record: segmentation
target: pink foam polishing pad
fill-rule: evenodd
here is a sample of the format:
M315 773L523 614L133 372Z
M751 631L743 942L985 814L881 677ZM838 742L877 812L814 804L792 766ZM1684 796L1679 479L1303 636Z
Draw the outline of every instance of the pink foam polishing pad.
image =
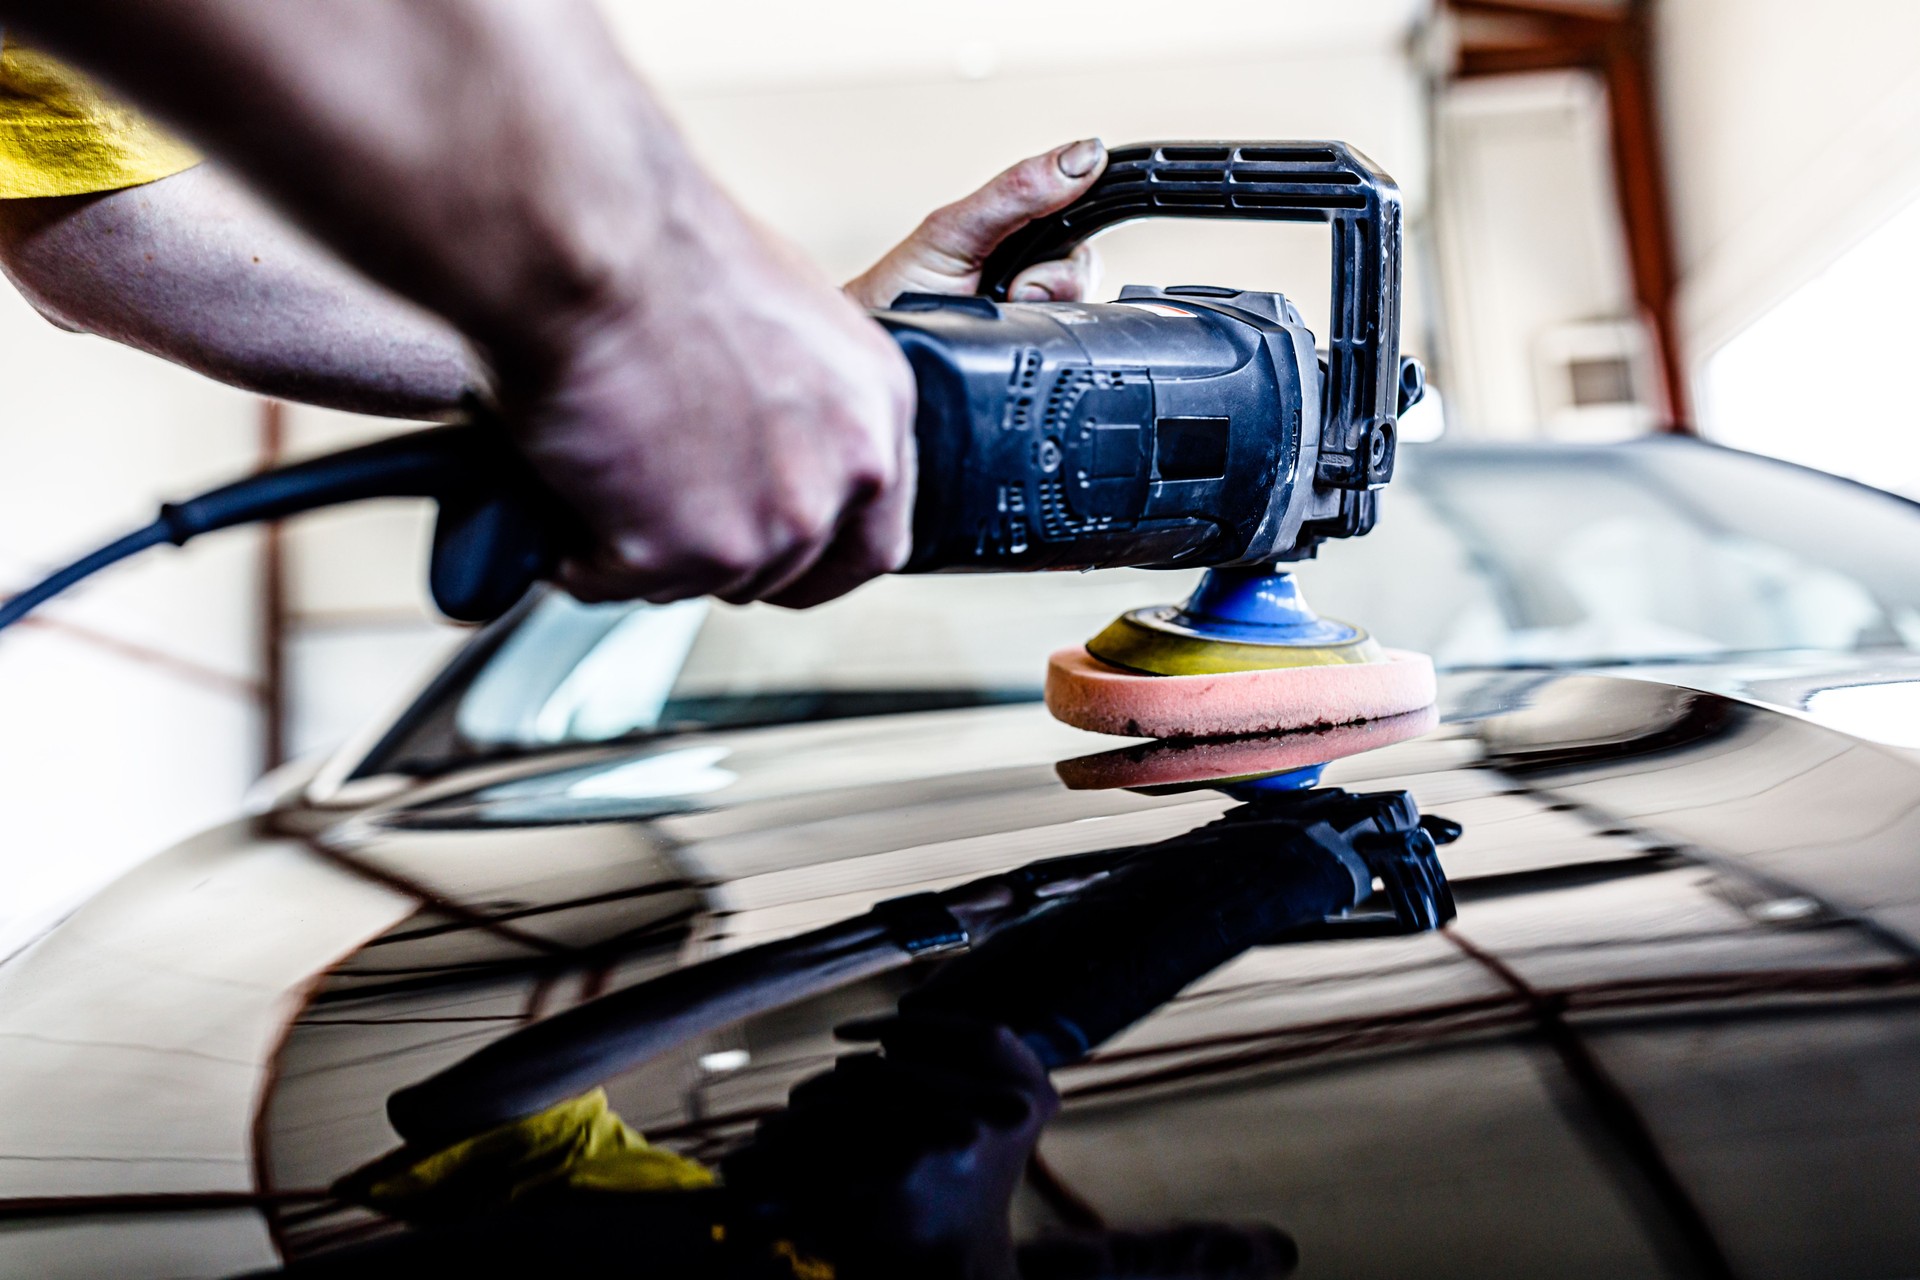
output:
M1438 694L1432 659L1417 653L1386 649L1386 661L1179 676L1142 675L1100 663L1082 646L1061 649L1051 655L1045 689L1045 705L1058 720L1082 729L1125 736L1163 738L1212 738L1351 724L1404 714L1433 704Z

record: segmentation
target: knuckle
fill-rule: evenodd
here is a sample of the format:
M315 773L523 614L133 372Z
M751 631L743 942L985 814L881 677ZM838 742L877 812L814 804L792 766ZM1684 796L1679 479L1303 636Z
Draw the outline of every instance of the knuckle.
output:
M1028 158L1006 170L995 183L999 194L1022 206L1036 205L1053 195L1054 187L1047 174L1052 163L1050 155Z
M925 218L910 239L924 257L934 255L934 265L956 270L969 269L983 252L974 231L972 210L967 202L963 201L937 209Z
M651 576L653 586L687 594L701 594L728 586L757 569L764 559L761 540L749 532L744 520L729 529L723 521L715 520L707 528L687 535L678 543L670 560Z
M869 439L860 442L849 452L846 462L846 480L849 491L854 497L867 500L892 490L899 481L900 475L897 453L880 447L878 442Z
M948 243L956 238L964 223L966 211L964 202L957 202L936 208L925 217L916 230L915 238L940 244Z
M635 533L615 535L608 542L599 569L609 575L636 578L643 578L659 571L662 562L660 543L652 536Z
M831 531L834 515L816 489L790 487L766 519L767 538L776 555L822 539Z
M710 587L731 582L755 572L760 566L763 558L756 549L739 541L713 543L689 549L688 564L690 575Z

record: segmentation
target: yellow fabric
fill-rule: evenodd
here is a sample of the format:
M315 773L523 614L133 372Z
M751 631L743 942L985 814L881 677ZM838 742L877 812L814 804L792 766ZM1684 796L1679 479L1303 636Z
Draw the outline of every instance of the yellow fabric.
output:
M110 99L88 80L57 61L7 39L0 47L0 199L89 194L140 185L186 170L199 162L199 155L130 109Z
M714 1173L697 1162L649 1144L609 1108L604 1090L596 1090L425 1156L405 1149L346 1179L337 1190L342 1195L402 1219L415 1221L467 1216L516 1201L529 1194L566 1189L602 1192L652 1192L697 1190L716 1185Z
M787 1264L795 1280L837 1280L835 1268L826 1261L803 1254L789 1241L776 1241L772 1251L775 1257Z

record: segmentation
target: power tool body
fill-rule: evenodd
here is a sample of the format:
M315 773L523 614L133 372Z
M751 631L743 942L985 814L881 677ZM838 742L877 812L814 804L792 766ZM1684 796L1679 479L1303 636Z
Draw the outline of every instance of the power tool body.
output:
M1400 203L1393 182L1344 143L1154 143L1116 150L1097 184L1070 207L1018 230L984 265L981 297L904 296L876 316L904 351L918 379L918 491L908 572L1262 566L1311 555L1321 539L1365 534L1377 519L1377 492L1392 476L1398 415L1420 395L1419 366L1399 359ZM437 605L456 621L488 621L504 613L570 552L589 549L589 535L537 480L497 423L475 418L281 468L164 508L159 519L0 606L0 627L84 576L149 545L184 542L204 532L369 497L428 496L440 505L429 580ZM1332 227L1331 323L1323 357L1296 307L1281 295L1210 286L1127 289L1111 304L1009 303L1006 292L1024 267L1061 256L1103 227L1142 216L1324 222Z

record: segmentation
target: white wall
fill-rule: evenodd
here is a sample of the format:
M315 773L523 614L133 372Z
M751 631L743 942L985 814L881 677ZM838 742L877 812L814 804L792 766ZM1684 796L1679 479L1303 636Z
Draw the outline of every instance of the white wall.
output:
M258 769L257 628L252 606L256 541L239 532L182 551L156 550L46 608L43 616L0 636L0 956L105 875L195 830L228 816ZM255 401L106 342L57 332L8 289L0 289L0 591L24 584L72 556L152 518L159 503L252 465L258 448Z
M1700 365L1698 402L1705 431L1717 441L1843 475L1920 500L1920 406L1909 391L1909 371L1920 348L1920 313L1912 304L1911 291L1920 281L1920 202L1915 202L1847 251L1834 263L1710 353Z
M1680 322L1695 364L1920 193L1920 5L1906 0L1662 0L1656 7L1659 80L1682 278Z
M866 0L842 0L830 7L838 21L822 25L818 9L757 5L750 21L726 7L680 6L671 15L636 0L607 0L623 42L656 82L701 154L744 203L795 239L839 278L859 271L935 206L953 200L1015 160L1077 137L1099 135L1110 144L1165 138L1342 138L1360 147L1401 182L1413 221L1423 216L1427 183L1424 91L1405 48L1425 0L1373 0L1341 6L1213 0L1176 7L1136 0L1102 6L1094 22L1083 4L989 0L969 7L964 25L947 9ZM1138 224L1102 237L1106 286L1203 282L1283 289L1302 303L1313 322L1324 316L1327 272L1325 232L1318 228ZM1409 337L1423 333L1419 272L1410 270Z

